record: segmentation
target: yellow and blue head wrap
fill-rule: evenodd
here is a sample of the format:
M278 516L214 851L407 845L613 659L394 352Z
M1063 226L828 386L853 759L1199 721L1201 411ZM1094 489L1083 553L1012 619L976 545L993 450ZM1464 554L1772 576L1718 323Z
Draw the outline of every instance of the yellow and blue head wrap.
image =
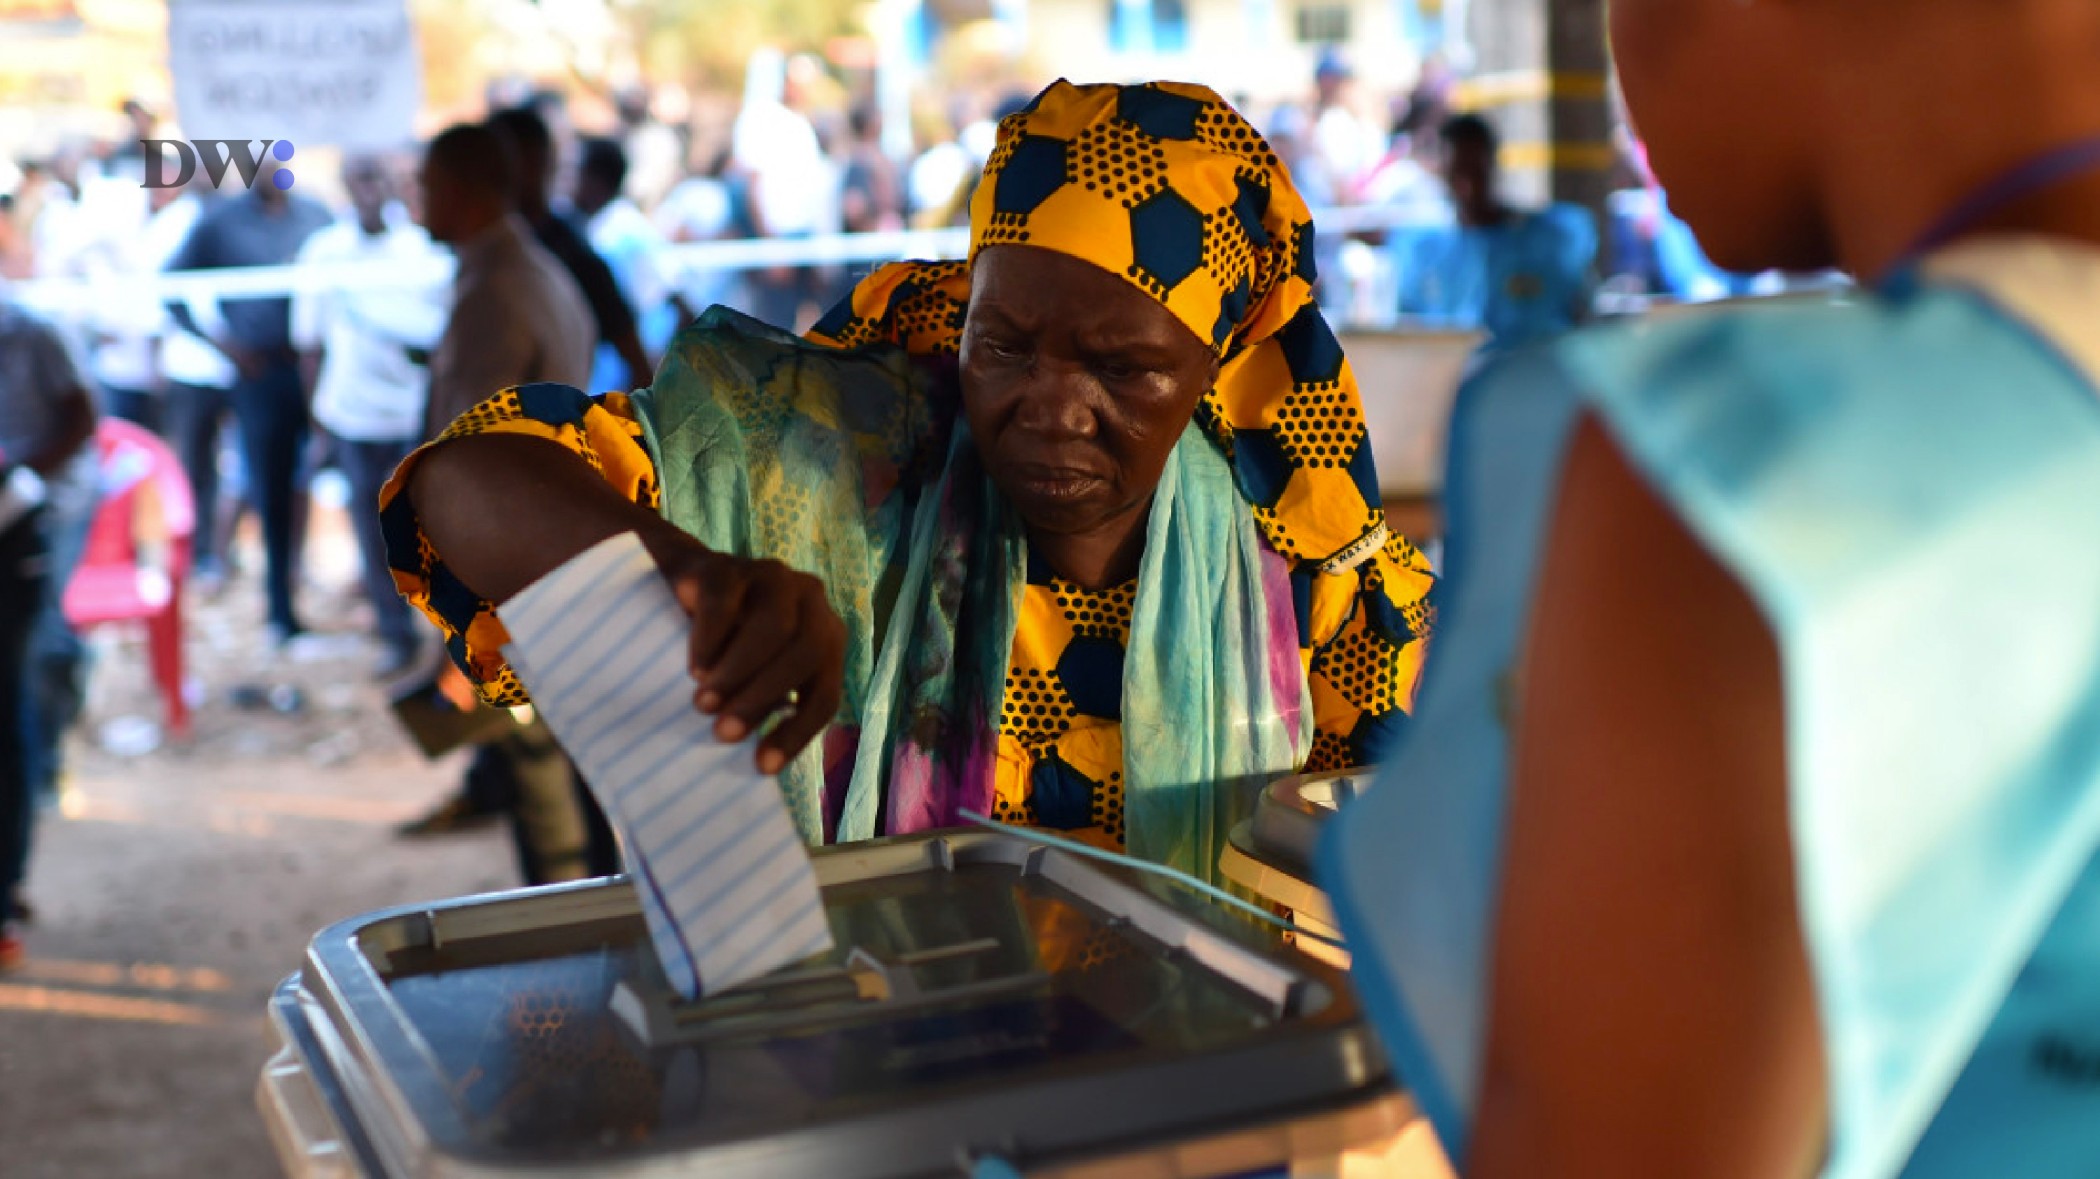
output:
M971 257L992 246L1021 243L1077 257L1127 280L1163 305L1219 355L1222 365L1215 387L1200 402L1196 421L1232 462L1236 483L1270 542L1283 556L1333 572L1353 568L1379 551L1386 539L1375 471L1353 373L1314 300L1314 230L1309 211L1276 154L1239 113L1210 89L1192 84L1082 85L1059 81L1001 124L997 143L972 202ZM885 340L915 352L952 352L958 349L969 296L969 263L899 263L878 270L812 332L819 341L849 347Z

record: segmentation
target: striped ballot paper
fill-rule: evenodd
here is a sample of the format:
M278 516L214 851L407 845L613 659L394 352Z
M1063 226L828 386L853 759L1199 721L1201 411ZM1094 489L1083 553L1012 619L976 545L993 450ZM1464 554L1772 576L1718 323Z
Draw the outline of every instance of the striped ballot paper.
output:
M695 710L687 657L690 622L637 536L630 532L604 541L545 576L498 609L512 640L503 651L532 696L534 705L577 763L623 839L654 947L672 986L687 1000L714 993L831 948L832 938L809 859L774 780L756 771L752 742L726 746L712 736L713 720Z

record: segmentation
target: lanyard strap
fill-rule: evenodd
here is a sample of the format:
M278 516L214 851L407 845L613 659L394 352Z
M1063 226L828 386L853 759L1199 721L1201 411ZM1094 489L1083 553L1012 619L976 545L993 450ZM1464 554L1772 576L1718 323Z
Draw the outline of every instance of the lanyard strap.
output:
M1950 243L2007 208L2070 179L2100 169L2100 135L2078 139L2023 162L1976 191L1930 228L1904 256L1913 261Z

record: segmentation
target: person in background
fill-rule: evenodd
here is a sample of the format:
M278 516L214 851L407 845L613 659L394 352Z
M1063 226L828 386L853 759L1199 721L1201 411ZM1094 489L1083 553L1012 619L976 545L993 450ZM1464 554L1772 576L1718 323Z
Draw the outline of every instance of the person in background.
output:
M0 634L0 971L16 965L24 952L15 927L30 916L23 890L41 777L54 771L45 746L52 718L43 709L50 691L46 669L34 666L33 638L46 612L57 608L64 582L50 567L48 527L53 501L93 490L92 440L95 427L94 403L66 347L51 327L25 312L0 291Z
M927 216L924 227L968 228L971 224L972 206L978 189L984 178L984 170L996 145L997 127L1007 119L1026 110L1032 97L1026 94L1008 94L997 102L989 117L967 125L957 140L967 168L963 178L942 208Z
M421 175L424 223L431 239L452 247L458 258L450 317L433 356L423 439L436 437L448 423L498 390L582 381L590 375L595 334L589 303L565 266L540 244L516 208L516 163L507 138L486 125L459 125L440 133L428 147ZM441 834L480 817L509 815L524 878L533 885L617 872L617 851L567 759L543 723L536 720L476 750L463 790L428 815L402 828L407 835Z
M1377 783L1330 824L1324 875L1354 958L1352 979L1416 1100L1468 1177L1665 1176L1675 1179L2088 1179L2100 1157L2100 398L2100 6L2080 0L1856 0L1844 3L1614 0L1611 53L1658 178L1715 263L1733 272L1844 270L1866 287L1845 299L1703 309L1587 330L1496 360L1467 385L1450 436L1452 575L1419 712Z
M954 132L954 119L935 105L930 103L914 109L913 131L916 153L904 177L907 216L913 228L936 228L949 222L958 191L974 185L979 165L972 161Z
M1454 219L1447 189L1435 170L1439 130L1448 117L1438 92L1426 78L1408 97L1395 103L1392 133L1386 156L1367 175L1357 191L1361 205L1383 210L1391 220L1354 236L1361 246L1351 248L1366 272L1354 286L1349 312L1351 322L1366 325L1391 323L1397 315L1400 295L1395 261L1406 256L1418 236L1446 232Z
M748 178L757 236L780 240L802 240L823 232L830 201L827 191L834 182L813 124L799 108L814 80L815 62L802 56L783 62L776 50L755 54L749 64L745 101L732 130L732 151L735 164ZM751 270L747 277L754 305L753 317L787 330L797 327L808 305L821 298L815 267L782 265Z
M879 107L872 100L856 104L849 114L848 126L850 137L843 153L840 184L840 214L842 229L848 233L866 233L898 230L904 227L903 191L899 171L882 147L883 123Z
M671 243L748 239L756 235L756 222L752 211L748 179L734 167L731 152L726 147L716 152L706 168L676 185L657 209L654 223L663 237ZM719 304L750 314L751 303L742 273L734 270L700 268L681 265L675 275L681 320Z
M148 233L152 218L179 195L179 189L140 187L139 158L120 154L108 161L115 175L98 187L99 242L86 260L85 274L107 294L97 300L90 319L90 371L100 392L105 412L159 433L167 429L166 382L160 366L160 337L167 318L165 306L133 280L159 272L167 256Z
M421 436L427 438L496 389L545 381L575 382L587 379L595 330L585 293L557 256L540 244L517 204L516 158L509 139L492 127L460 126L448 129L430 142L421 173L424 226L430 240L451 248L458 259L449 317L432 357L429 390Z
M352 522L362 559L363 583L384 652L375 671L390 680L415 664L419 627L394 590L374 505L379 490L396 465L422 440L429 373L419 362L444 328L445 311L428 290L385 289L302 292L293 300L291 336L300 353L315 422L330 438L334 460L350 485ZM300 248L297 265L321 268L343 264L389 262L413 272L438 256L427 234L392 203L391 179L379 158L365 157L345 161L342 180L351 205L350 216L317 232Z
M423 225L423 209L420 173L421 159L413 152L396 152L380 157L394 198L403 216L417 225Z
M32 274L37 277L68 277L75 274L74 267L79 251L92 239L94 228L81 209L84 170L90 174L94 170L86 164L87 146L71 141L62 144L46 161L41 171L44 181L28 216L29 242L32 254Z
M1411 225L1447 220L1450 208L1447 190L1435 170L1441 128L1449 117L1441 95L1426 86L1420 86L1398 105L1385 155L1373 165L1358 188L1358 200L1364 204L1403 209Z
M19 200L13 186L19 185L21 178L19 172L11 176L0 171L0 280L24 277L28 272L27 248L14 214ZM12 167L5 159L0 159L0 168Z
M904 228L904 195L901 171L883 148L883 121L879 106L871 99L855 104L847 114L846 138L837 154L839 226L843 232L855 234L897 231ZM860 268L850 268L844 277L845 287L834 291L828 302L835 303L850 293L853 273Z
M64 252L47 250L39 258L44 274L91 281L107 292L67 337L68 347L85 346L98 405L152 421L157 404L152 333L157 325L157 306L139 300L123 278L148 266L138 252L150 196L136 176L110 176L83 162L75 173L78 185ZM25 752L31 789L40 800L56 801L63 768L64 733L74 725L83 707L87 648L63 612L63 592L84 553L102 491L94 457L83 450L71 465L47 478L41 524L46 554L45 595L36 615L26 654L31 676L25 698Z
M138 98L132 97L124 100L119 108L127 123L128 136L112 145L106 158L110 164L118 165L120 170L136 171L143 168L145 157L145 141L154 137L158 124L158 118L154 111Z
M623 296L607 262L593 250L586 236L574 223L551 205L551 190L556 164L554 135L537 106L516 106L496 112L487 121L492 130L505 139L514 167L514 207L540 246L567 270L586 299L599 340L613 348L627 371L616 387L625 389L645 383L653 369L639 335L635 312Z
M1717 267L1705 253L1691 227L1670 210L1666 195L1657 190L1655 194L1654 246L1657 272L1664 292L1683 302L1703 302L1748 296L1758 292L1761 276L1732 274Z
M54 175L48 162L41 159L23 159L19 167L19 177L10 191L7 211L8 227L8 251L3 259L5 270L0 277L23 279L36 277L38 273L38 226L48 205L67 199L63 187Z
M223 328L210 341L237 371L230 398L240 437L248 484L262 527L269 626L282 644L304 632L294 602L296 543L296 481L310 425L298 357L290 337L290 300L282 296L220 300ZM333 220L323 205L276 184L277 160L267 159L248 191L220 201L200 216L166 268L173 272L231 267L284 265L292 261L307 238ZM174 303L170 309L185 330L201 330L186 304Z
M638 329L643 345L651 354L661 354L682 318L659 260L666 243L649 218L623 193L629 169L625 150L617 140L591 137L583 142L570 202L587 229L589 244L610 268L624 298L637 311ZM600 389L621 388L622 363L615 349L601 342L597 347L590 387ZM630 384L645 384L649 374L643 374Z
M1595 226L1587 211L1570 205L1529 212L1511 207L1500 197L1497 161L1499 141L1494 129L1478 115L1459 115L1441 127L1444 175L1457 222L1444 230L1396 238L1401 314L1439 326L1486 331L1493 348L1512 347L1567 330L1586 317L1598 244Z
M580 139L566 93L562 90L548 85L534 88L524 101L515 105L529 111L538 117L546 132L549 193L557 178L570 176L575 166Z
M680 178L681 167L687 153L685 138L674 124L681 116L671 111L685 108L683 96L672 90L656 97L645 87L637 85L622 89L614 98L620 126L619 139L631 166L622 193L641 209L655 209ZM664 118L658 118L659 106L666 111Z
M193 497L192 586L209 597L224 583L230 512L220 499L221 438L231 411L231 393L238 376L236 368L209 340L225 331L217 302L206 299L185 299L186 317L175 317L166 305L160 306L158 367L166 383L164 414L168 437L184 466ZM151 217L145 229L143 251L154 270L161 270L176 255L210 202L201 176L180 190L169 190L173 197Z
M1357 204L1360 187L1386 152L1384 136L1355 109L1354 70L1338 48L1324 50L1315 68L1313 100L1306 114L1302 136L1291 159L1309 202L1317 211ZM1324 312L1343 323L1354 319L1373 256L1351 233L1323 233L1314 243L1314 260L1317 274L1316 295Z
M1308 169L1317 188L1308 193L1308 199L1316 199L1322 208L1356 203L1359 186L1385 154L1386 144L1377 127L1362 117L1353 105L1354 70L1338 49L1324 51L1315 69L1315 94L1310 116Z

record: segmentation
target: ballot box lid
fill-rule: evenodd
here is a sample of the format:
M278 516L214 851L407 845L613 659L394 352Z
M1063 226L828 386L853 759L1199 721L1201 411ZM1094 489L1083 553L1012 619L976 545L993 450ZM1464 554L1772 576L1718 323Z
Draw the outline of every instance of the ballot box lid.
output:
M317 936L300 975L278 994L275 1015L324 1087L366 1170L400 1176L689 1174L867 1179L965 1173L971 1159L991 1155L1032 1167L1373 1100L1390 1091L1386 1062L1339 973L1284 946L1272 932L1176 884L980 829L825 849L813 857L837 948L818 958L694 1004L678 1004L653 957L632 889L619 879L397 909L342 922Z

